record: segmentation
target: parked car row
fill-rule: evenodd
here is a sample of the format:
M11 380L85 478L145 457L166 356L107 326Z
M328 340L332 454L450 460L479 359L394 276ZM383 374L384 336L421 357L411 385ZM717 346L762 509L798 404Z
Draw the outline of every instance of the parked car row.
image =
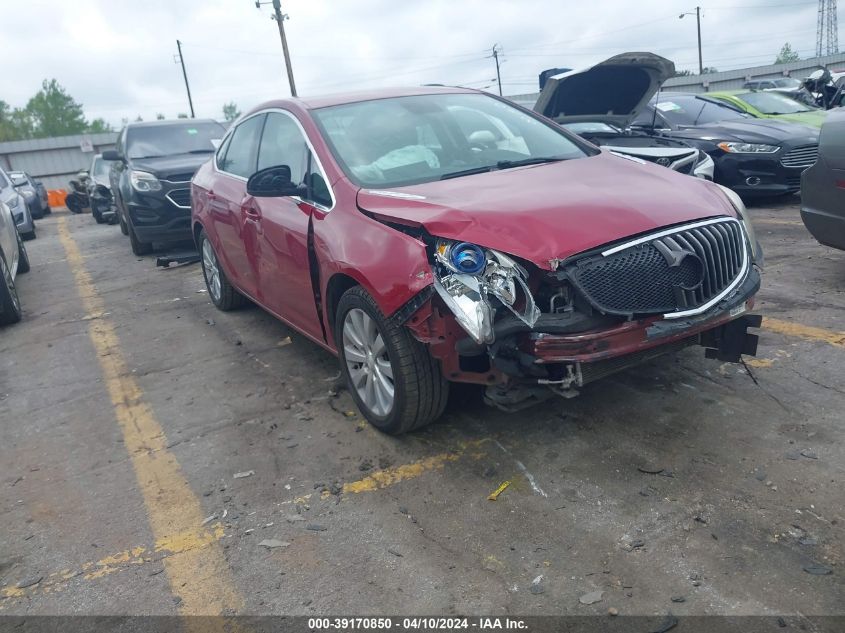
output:
M32 209L33 205L19 188L28 190L28 182L19 186L12 180L12 176L0 168L0 201L8 207L12 217L12 225L16 227L24 240L36 239L36 227ZM17 182L25 182L19 178Z
M780 94L765 92L712 93L698 94L659 91L663 82L674 74L674 63L651 53L623 53L585 70L567 72L548 78L534 108L538 112L580 134L595 144L694 175L711 178L746 198L794 193L800 189L801 173L815 162L818 150L818 129L825 116L825 112L809 108ZM668 147L675 147L678 159L669 154ZM687 148L686 156L677 148Z
M268 102L250 110L226 130L213 121L180 121L129 124L121 133L115 151L106 153L119 220L136 255L150 252L154 243L194 239L210 299L224 312L252 301L338 357L342 374L361 413L384 433L403 433L426 425L443 413L451 381L483 384L487 403L512 411L553 396L573 397L591 381L693 344L705 348L707 357L733 363L755 353L760 316L752 314L763 257L741 197L798 191L804 170L817 161L819 128L757 116L723 96L659 93L662 82L675 71L671 62L652 54L628 53L586 70L550 76L533 111L486 93L460 88L431 87ZM830 178L814 167L803 178Z

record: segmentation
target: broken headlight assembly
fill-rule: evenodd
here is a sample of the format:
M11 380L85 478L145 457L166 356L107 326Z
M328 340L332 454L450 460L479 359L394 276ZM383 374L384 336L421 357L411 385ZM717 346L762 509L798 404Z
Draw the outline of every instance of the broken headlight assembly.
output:
M499 310L509 311L532 328L541 314L527 285L528 273L524 267L503 253L466 242L439 240L434 245L433 261L434 285L437 292L463 329L479 344L491 344L495 339L493 323Z

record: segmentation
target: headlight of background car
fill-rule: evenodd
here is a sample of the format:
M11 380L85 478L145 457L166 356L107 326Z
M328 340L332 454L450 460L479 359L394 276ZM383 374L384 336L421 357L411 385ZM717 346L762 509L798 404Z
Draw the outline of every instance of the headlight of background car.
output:
M737 142L721 142L716 145L724 151L730 153L754 154L757 153L774 153L781 149L777 146L763 144L756 144Z
M717 184L727 197L736 210L743 225L746 231L751 247L753 261L759 265L762 265L762 251L757 240L751 220L746 208L743 202L738 194L732 190L722 185Z
M136 191L143 192L161 191L161 183L154 175L147 172L133 170L130 174L130 181L132 186Z

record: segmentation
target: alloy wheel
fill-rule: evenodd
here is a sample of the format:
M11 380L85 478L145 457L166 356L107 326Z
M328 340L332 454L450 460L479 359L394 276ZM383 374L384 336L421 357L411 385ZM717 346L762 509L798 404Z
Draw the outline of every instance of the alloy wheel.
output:
M384 417L390 413L394 403L394 385L393 372L386 345L375 321L361 308L352 308L345 316L343 327L343 352L352 384L361 400L377 416Z
M4 282L8 289L11 301L16 312L20 310L20 302L16 287L10 270L5 261L1 256L0 259L0 266L2 269L2 273L4 280Z
M215 301L220 301L222 289L221 283L219 265L212 246L209 240L205 239L202 244L202 264L206 275L206 279L209 291Z

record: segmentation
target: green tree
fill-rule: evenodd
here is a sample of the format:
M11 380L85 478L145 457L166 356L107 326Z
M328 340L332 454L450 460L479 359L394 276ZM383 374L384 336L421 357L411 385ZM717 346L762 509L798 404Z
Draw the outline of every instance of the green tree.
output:
M177 114L177 118L180 119L187 119L188 117L187 113L181 112Z
M34 137L47 137L69 135L85 132L88 126L84 116L82 105L75 101L56 80L43 80L42 89L28 101L25 109L32 122Z
M699 73L703 75L706 74L715 73L719 72L717 68L713 67L704 67L701 73Z
M156 116L156 120L163 120L165 119L165 115L162 113L157 113Z
M222 110L225 121L231 122L237 119L241 114L235 102L230 102L223 105Z
M673 75L676 77L684 77L693 75L692 71L688 70L676 70L675 74Z
M32 123L26 111L19 108L12 108L4 101L0 100L0 142L18 140L31 137L32 133Z
M786 42L782 47L774 63L777 64L793 62L799 61L800 57L798 53L793 50L789 42Z
M92 120L88 126L88 131L92 133L97 133L112 132L113 130L112 126L102 118L97 118Z

